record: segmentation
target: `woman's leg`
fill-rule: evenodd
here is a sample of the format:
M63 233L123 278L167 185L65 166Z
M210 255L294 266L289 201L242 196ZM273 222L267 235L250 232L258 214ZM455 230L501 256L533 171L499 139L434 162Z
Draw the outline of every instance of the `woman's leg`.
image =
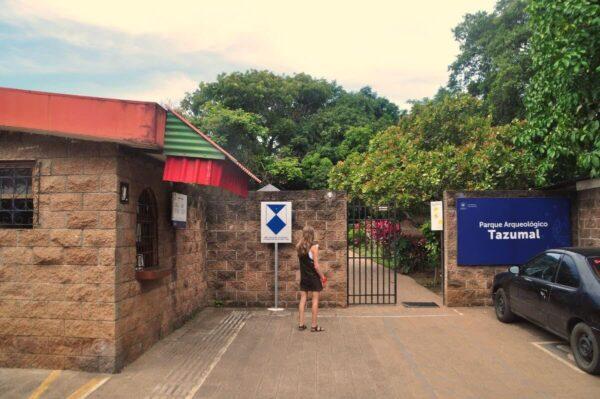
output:
M307 298L307 292L305 291L301 291L301 296L299 306L299 326L301 326L305 325L305 309Z
M313 293L312 291L312 327L316 327L318 323L317 322L318 311L319 301L319 293L318 291L314 291Z

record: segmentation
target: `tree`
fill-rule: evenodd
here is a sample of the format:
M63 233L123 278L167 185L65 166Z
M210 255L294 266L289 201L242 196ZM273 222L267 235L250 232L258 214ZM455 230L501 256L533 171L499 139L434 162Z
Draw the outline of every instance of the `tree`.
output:
M529 51L529 43L531 31L526 10L527 0L500 0L492 13L480 12L466 15L461 23L452 30L460 46L460 52L457 58L449 67L451 73L448 86L451 91L465 91L483 100L484 105L492 117L492 124L497 125L509 123L514 119L522 119L525 114L523 99L526 85L532 73L531 58Z
M413 109L400 121L399 126L404 130L419 138L419 145L424 149L433 149L446 144L460 145L472 138L474 132L485 127L489 127L489 122L483 102L468 94L461 93L453 94L438 94L433 100L425 99L418 101L413 101Z
M481 113L482 101L465 94L457 94L419 102L397 125L377 134L371 141L366 154L353 153L334 167L330 175L330 184L335 188L348 191L351 197L361 199L371 204L393 202L409 211L424 212L428 201L441 198L444 189L483 189L527 187L533 175L533 167L523 161L522 153L514 149L512 142L522 128L520 124L497 127L491 126L490 118Z
M399 112L395 105L366 87L357 92L347 92L334 82L313 78L306 74L286 75L277 75L271 72L253 70L219 75L216 82L200 83L199 88L186 96L182 103L182 107L196 125L205 130L228 150L245 162L267 181L283 188L322 188L327 186L327 177L332 165L352 151L364 149L375 132L398 122ZM290 174L284 173L282 166L292 167ZM342 152L339 145L345 142ZM301 171L300 176L296 172L296 168ZM356 129L363 129L358 133Z
M531 41L531 51L534 74L526 91L525 103L527 111L528 127L515 142L525 149L528 161L537 165L537 183L542 185L580 177L600 177L600 3L592 0L572 0L554 1L532 0L527 10L530 15L530 23L533 34Z

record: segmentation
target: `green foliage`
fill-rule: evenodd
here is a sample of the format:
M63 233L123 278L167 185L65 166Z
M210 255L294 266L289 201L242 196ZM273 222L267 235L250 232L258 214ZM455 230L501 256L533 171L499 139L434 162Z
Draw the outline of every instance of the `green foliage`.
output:
M465 90L472 95L482 98L485 108L492 116L492 122L496 125L509 123L514 119L522 119L525 114L523 99L525 88L532 73L531 60L528 43L531 36L531 32L526 11L527 0L500 0L492 13L480 12L466 15L461 23L453 31L460 46L460 52L457 58L449 68L451 72L449 86L451 90Z
M283 188L324 188L327 183L327 176L333 164L351 152L364 149L375 132L397 123L399 114L398 108L386 99L379 97L368 87L356 92L347 92L334 82L313 78L306 74L286 75L277 75L271 72L253 70L219 75L216 82L208 83L202 82L197 90L187 95L181 105L185 112L192 117L194 123L205 130L228 150L262 176L267 181ZM293 168L287 172L282 170L285 165Z
M426 242L425 238L404 235L400 235L394 242L392 246L395 253L395 258L398 264L398 271L404 274L408 274L415 271L423 271L433 267L429 260L429 255L427 251Z
M467 94L460 93L453 95L447 94L436 97L433 101L427 99L413 102L413 107L410 113L400 121L399 125L402 130L409 132L414 137L418 137L420 146L425 149L433 149L447 144L460 145L470 140L473 133L489 126L489 121L483 103L476 98Z
M193 123L206 133L220 145L229 150L235 153L239 160L251 168L257 168L255 155L265 153L261 143L267 138L267 129L262 125L261 116L246 112L240 109L233 110L226 108L219 104L215 103L208 103L202 110L201 114L191 119L192 124Z
M533 167L525 162L521 152L516 150L512 144L515 136L519 134L521 126L517 124L500 127L492 127L489 118L479 113L480 101L465 94L458 94L421 102L397 126L391 127L378 134L371 140L368 151L364 154L353 153L344 161L337 164L330 175L330 184L335 188L348 191L351 197L359 198L369 203L395 203L409 211L425 212L427 201L441 198L444 189L458 189L526 188L531 181Z
M312 152L305 156L302 160L300 164L304 179L308 186L314 189L323 189L328 187L328 175L333 166L333 164L329 158L321 156L319 152Z
M421 226L420 230L422 233L425 241L424 246L427 252L428 256L428 263L432 269L437 265L441 267L441 251L440 232L435 232L431 230L431 224L429 219Z
M537 165L537 183L542 185L578 177L600 177L600 3L592 0L571 0L555 1L531 0L527 10L530 15L530 22L533 32L531 47L534 74L528 86L525 101L527 110L528 126L515 142L526 150L527 160Z
M262 170L266 181L275 182L275 181L282 186L293 188L295 188L300 185L303 179L303 174L298 158L289 156L283 157L267 156L262 159Z

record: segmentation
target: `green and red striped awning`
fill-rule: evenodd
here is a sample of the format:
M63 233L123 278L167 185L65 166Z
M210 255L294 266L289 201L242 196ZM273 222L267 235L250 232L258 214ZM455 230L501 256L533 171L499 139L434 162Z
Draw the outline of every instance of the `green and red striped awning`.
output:
M242 197L246 197L248 193L248 176L258 183L262 182L230 154L181 116L171 109L167 113L165 135L164 153L167 157L162 180L168 181L206 185L220 187Z

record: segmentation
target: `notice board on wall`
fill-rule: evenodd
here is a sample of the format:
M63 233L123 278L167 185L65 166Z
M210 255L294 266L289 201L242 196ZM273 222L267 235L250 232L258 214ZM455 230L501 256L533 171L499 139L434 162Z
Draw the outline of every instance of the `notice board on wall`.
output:
M458 266L513 265L520 265L538 253L550 248L571 246L570 200L566 198L537 198L460 198L456 200L457 224L457 262Z

